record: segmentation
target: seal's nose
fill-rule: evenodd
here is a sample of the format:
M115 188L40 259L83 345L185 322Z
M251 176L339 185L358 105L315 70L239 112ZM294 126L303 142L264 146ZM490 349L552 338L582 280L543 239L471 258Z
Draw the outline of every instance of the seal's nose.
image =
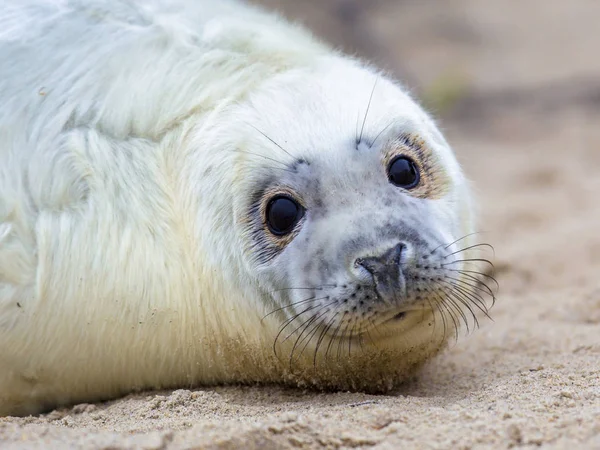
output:
M354 261L356 266L361 266L374 275L377 273L381 274L390 271L397 273L400 265L402 252L406 247L404 243L398 243L397 245L389 249L380 256L358 258Z
M405 282L401 265L403 252L406 250L406 245L402 242L389 249L379 256L373 256L361 258L357 258L354 263L355 267L362 267L371 274L377 290L381 298L385 300L392 300L403 294L405 289Z

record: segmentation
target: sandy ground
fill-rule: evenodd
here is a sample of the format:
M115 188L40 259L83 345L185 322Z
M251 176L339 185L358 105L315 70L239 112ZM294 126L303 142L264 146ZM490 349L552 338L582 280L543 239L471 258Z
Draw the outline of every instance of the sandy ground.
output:
M39 417L0 419L0 448L382 448L600 448L600 59L597 55L600 44L600 1L523 0L519 2L467 0L423 1L396 0L287 2L284 8L289 15L300 19L337 45L379 61L408 83L438 114L449 139L475 185L480 201L484 240L494 245L501 290L490 321L429 364L416 380L389 397L344 393L322 394L275 388L234 387L141 394L104 404L78 406ZM264 0L271 6L281 2Z

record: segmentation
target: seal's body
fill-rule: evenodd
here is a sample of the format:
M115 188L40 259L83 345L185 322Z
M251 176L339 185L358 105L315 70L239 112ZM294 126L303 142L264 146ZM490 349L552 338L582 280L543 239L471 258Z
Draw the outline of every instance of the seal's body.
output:
M29 414L63 404L112 398L134 390L235 382L280 382L324 388L382 391L394 386L440 348L455 331L461 305L474 304L474 285L459 256L473 228L469 191L454 155L428 116L392 81L361 63L335 53L305 32L270 14L231 1L147 0L0 2L0 216L0 414Z

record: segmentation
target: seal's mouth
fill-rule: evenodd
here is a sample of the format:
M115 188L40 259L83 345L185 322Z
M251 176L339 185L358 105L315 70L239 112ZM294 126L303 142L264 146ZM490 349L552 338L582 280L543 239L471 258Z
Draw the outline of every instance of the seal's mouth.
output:
M408 313L408 311L402 311L383 321L382 324L385 324L392 325L399 322L403 321L406 317Z
M416 311L416 307L415 309L410 308L412 309L406 309L402 311L398 312L382 322L380 323L388 325L393 325L406 321L409 315L415 311ZM421 311L421 309L418 310Z
M406 312L400 312L391 318L390 321L398 321L404 319L405 315L406 317Z

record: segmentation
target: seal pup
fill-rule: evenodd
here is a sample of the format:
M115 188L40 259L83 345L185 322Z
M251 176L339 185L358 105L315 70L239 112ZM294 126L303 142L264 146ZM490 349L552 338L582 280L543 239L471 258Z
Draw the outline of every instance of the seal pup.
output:
M473 247L474 213L468 184L449 145L426 112L391 78L358 60L337 53L302 29L270 13L233 1L152 0L137 3L124 0L82 1L2 1L0 11L0 214L0 415L37 413L61 405L110 399L136 390L187 387L223 383L277 383L318 388L385 392L401 383L459 332L459 324L488 310L482 296L492 291L478 282L480 269L467 267Z

